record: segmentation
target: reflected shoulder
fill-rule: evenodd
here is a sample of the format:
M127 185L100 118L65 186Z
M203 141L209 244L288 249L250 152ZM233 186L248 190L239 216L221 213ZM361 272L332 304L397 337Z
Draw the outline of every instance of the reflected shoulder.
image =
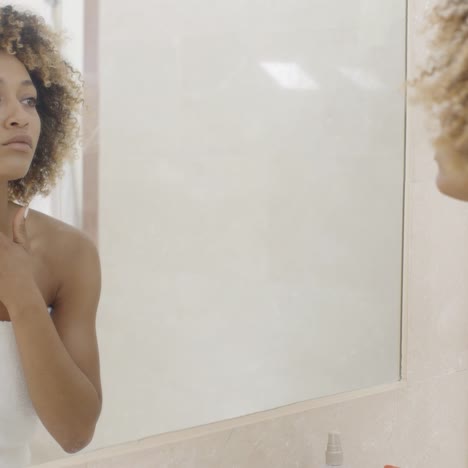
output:
M58 287L64 286L64 282L76 280L76 275L89 275L96 278L100 278L100 264L99 253L96 245L92 238L85 232L73 226L55 218L38 211L30 210L31 222L32 237L35 238L40 250L44 251L44 257L48 258L48 263L59 281Z

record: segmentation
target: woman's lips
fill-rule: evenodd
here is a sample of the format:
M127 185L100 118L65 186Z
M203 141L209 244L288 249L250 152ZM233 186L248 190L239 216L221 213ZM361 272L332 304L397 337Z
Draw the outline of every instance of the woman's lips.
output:
M31 147L29 144L20 142L14 142L10 143L3 146L10 148L8 149L13 149L18 151L29 152L33 149Z

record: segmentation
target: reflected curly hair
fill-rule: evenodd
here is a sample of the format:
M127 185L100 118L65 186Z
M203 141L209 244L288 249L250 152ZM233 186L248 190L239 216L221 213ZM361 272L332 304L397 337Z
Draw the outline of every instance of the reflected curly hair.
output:
M48 195L63 174L63 164L68 159L75 159L76 153L75 143L79 140L79 128L78 113L83 102L82 93L83 86L80 73L64 60L60 53L61 35L55 32L47 26L43 18L27 11L19 11L10 5L0 8L0 49L17 57L26 68L38 92L37 111L41 121L41 132L34 157L28 172L23 178L8 182L8 200L15 200L22 204L28 204L36 194Z
M436 150L454 156L453 161L468 161L468 0L449 0L433 8L425 31L430 30L433 36L430 42L430 63L410 85L414 86L416 101L423 104L438 127L433 143Z

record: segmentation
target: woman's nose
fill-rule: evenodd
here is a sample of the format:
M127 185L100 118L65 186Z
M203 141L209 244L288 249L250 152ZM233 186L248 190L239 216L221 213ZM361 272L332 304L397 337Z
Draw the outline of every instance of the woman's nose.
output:
M23 128L27 126L28 124L27 120L26 119L22 119L14 118L12 119L10 119L7 124L7 127L13 127Z
M10 128L15 127L22 128L28 125L29 121L29 117L23 108L21 103L15 103L8 106L4 121L5 127Z

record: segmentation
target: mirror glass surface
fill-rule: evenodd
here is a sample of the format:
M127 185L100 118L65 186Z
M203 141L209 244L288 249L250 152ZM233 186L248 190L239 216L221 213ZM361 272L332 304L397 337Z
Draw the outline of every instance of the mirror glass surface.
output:
M98 237L103 283L97 322L104 401L103 411L94 439L87 450L275 408L298 402L400 380L400 350L405 127L406 2L401 0L350 0L338 3L327 0L203 0L133 0L99 0L97 23L98 43L77 54L98 55L98 74L85 76L98 92L98 100L86 103L98 123L86 139L98 138L97 189ZM72 36L70 41L82 42L92 25L82 2L64 0L51 7L68 30L80 19L83 37ZM70 15L72 4L81 11Z

